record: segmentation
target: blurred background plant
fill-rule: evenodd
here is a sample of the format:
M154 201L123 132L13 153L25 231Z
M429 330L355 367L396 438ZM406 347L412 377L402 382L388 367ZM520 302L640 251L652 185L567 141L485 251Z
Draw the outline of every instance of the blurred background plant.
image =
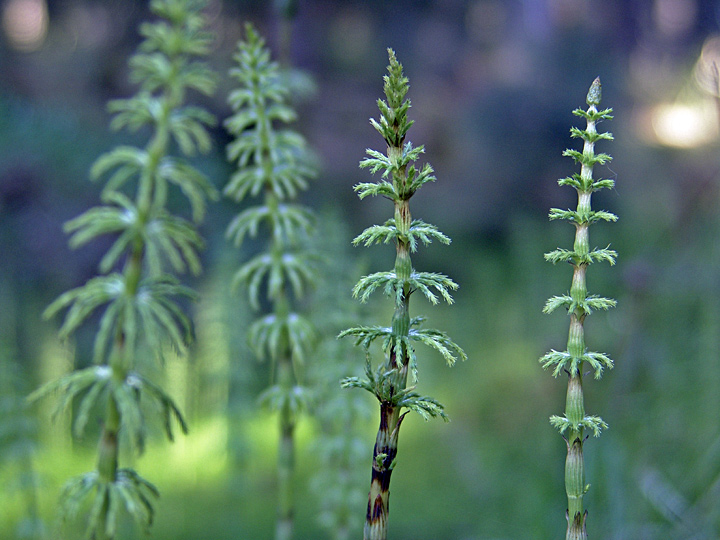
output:
M306 383L306 365L314 356L317 334L313 321L300 311L308 302L309 289L316 285L317 261L310 250L309 236L315 232L315 216L309 208L296 202L299 193L308 190L310 179L316 175L311 154L302 135L284 126L297 118L290 104L290 88L277 63L273 61L264 40L250 24L246 24L244 40L239 41L235 67L229 72L238 85L228 96L233 113L224 124L234 138L227 147L228 160L237 167L224 188L224 194L239 204L260 197L260 203L245 208L228 224L227 235L238 248L262 232L267 238L262 249L241 265L231 281L233 289L245 288L250 308L260 315L248 328L248 344L256 357L270 364L271 376L270 385L260 396L260 402L278 415L277 510L275 540L288 540L294 537L296 429L300 417L311 409L313 391Z
M717 0L517 0L384 1L300 0L290 42L291 62L316 77L318 95L298 106L298 127L323 160L323 171L302 201L313 208L336 207L352 232L386 217L384 200L358 205L351 186L367 178L356 161L378 136L364 122L375 114L388 45L396 50L412 83L416 140L422 141L444 188L413 198L417 215L442 227L464 257L447 261L445 249L434 245L418 254L417 267L441 269L461 284L452 309L434 309L434 326L448 328L473 360L448 370L434 359L420 365L427 394L441 396L452 421L404 426L403 444L433 447L433 452L405 456L394 487L392 539L555 539L564 534L563 463L550 457L563 451L564 443L544 422L556 410L561 384L538 369L535 359L556 345L568 321L540 313L550 291L564 292L572 275L543 261L544 246L564 245L567 225L547 222L547 207L570 207L573 190L558 190L555 180L567 174L566 149L572 109L598 74L604 83L603 100L614 108L612 164L597 168L599 177L622 179L617 188L597 193L597 204L623 218L610 228L599 227L592 245L612 244L620 257L612 272L597 272L588 286L618 300L618 307L593 321L593 348L621 361L585 398L611 427L586 456L586 473L593 486L585 498L597 539L657 539L718 538L720 451L720 358L718 211L720 192L716 96L711 74L719 56L720 4ZM43 309L62 292L91 277L109 245L98 242L70 253L61 224L97 203L99 190L86 180L93 159L109 148L139 141L131 133L107 133L106 100L136 91L127 81L127 59L138 45L137 24L149 17L146 0L5 0L0 7L0 243L5 288L15 299L13 369L28 390L69 370L73 350L57 342L55 325L39 320ZM160 540L262 538L274 527L275 438L265 414L245 416L268 381L267 366L234 361L247 329L247 314L239 313L226 289L238 257L222 235L236 208L226 199L214 205L202 230L209 248L201 255L206 274L191 282L201 295L195 311L197 344L188 360L168 362L162 384L185 412L193 430L170 446L151 436L137 469L161 459L165 466L151 477L162 493L152 535ZM41 482L37 503L40 518L49 524L62 483L93 459L96 445L70 440L66 429L47 423L48 410L38 411L34 463ZM207 14L218 40L209 60L216 72L226 73L245 21L253 21L274 52L279 51L279 23L268 2L210 0ZM301 491L317 468L315 453L298 453L297 538L320 538L315 500ZM0 536L11 538L26 515L22 492L1 488ZM222 152L228 136L215 128L216 149L194 161L218 185L231 174ZM202 102L219 117L228 117L227 80L217 93ZM300 423L297 434L304 448L320 429L314 420ZM3 460L0 486L18 478L19 462ZM367 268L381 267L382 253L351 248L349 258L365 252ZM81 328L74 348L87 354L94 336ZM383 307L369 306L363 321L390 317ZM374 419L359 424L363 440L369 441L377 427Z
M188 90L210 95L215 87L214 75L197 58L208 54L212 35L206 31L202 0L153 0L150 6L156 20L139 25L144 40L130 60L130 78L141 87L133 98L111 100L108 109L115 115L110 127L151 133L145 148L121 145L97 158L90 173L94 179L108 177L101 194L102 206L93 207L64 224L74 249L109 234L116 237L99 264L100 275L60 295L44 312L46 319L65 312L58 336L68 341L89 318L98 322L89 362L81 352L77 369L45 384L30 395L31 402L50 396L57 401L53 417L74 407L73 434L80 438L86 435L88 424L100 423L96 468L66 482L59 500L60 515L69 522L84 514L84 539L111 540L122 530L126 513L140 526L148 529L153 522L158 489L131 467L121 466L127 459L122 449L129 446L132 455L143 453L149 422L161 426L170 441L177 424L184 433L188 428L177 405L161 386L152 381L154 368L169 356L185 354L192 337L191 321L184 312L183 303L194 294L171 273L201 273L198 253L204 245L194 225L204 218L207 199L218 196L206 177L173 151L185 156L208 151L211 144L206 127L214 124L215 118L202 108L185 104ZM193 223L168 211L169 187L183 192L190 205Z
M318 289L315 299L318 334L322 337L316 355L317 361L311 366L310 377L316 390L314 415L318 428L311 445L312 454L323 466L317 468L309 484L317 504L315 511L318 523L331 540L345 540L357 537L362 526L367 505L367 466L371 455L363 427L375 419L372 409L376 405L360 392L338 392L339 381L363 364L365 355L362 349L355 347L351 340L339 340L335 337L344 329L365 319L362 307L347 294L354 284L355 277L366 273L363 262L352 256L350 240L352 236L337 209L330 209L321 214L320 221L326 225L321 239L315 238L317 252L322 255L324 263L321 267L321 281L324 286Z

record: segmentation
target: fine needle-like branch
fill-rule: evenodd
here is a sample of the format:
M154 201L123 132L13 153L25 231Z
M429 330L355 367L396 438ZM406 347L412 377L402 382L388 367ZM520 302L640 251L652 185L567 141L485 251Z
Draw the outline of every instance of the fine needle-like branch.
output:
M417 361L414 343L420 342L438 351L451 366L457 358L466 360L465 352L445 334L437 330L417 328L424 319L410 316L410 299L412 294L419 291L434 305L441 299L452 304L451 291L458 287L451 279L441 274L415 271L410 258L421 242L426 245L435 240L447 244L451 241L434 226L411 218L409 199L425 184L435 180L432 167L428 163L417 169L415 163L424 151L422 146L415 147L405 138L413 122L406 116L411 102L405 98L410 85L393 51L389 49L389 73L384 78L385 100L379 99L380 120L371 119L371 124L382 136L387 146L386 154L370 149L359 167L370 169L371 174L381 173L378 182L359 183L354 187L360 199L380 195L392 201L395 215L383 224L369 227L355 239L354 243L365 245L395 243L396 252L394 268L390 271L373 273L360 279L353 290L353 295L364 303L379 288L394 302L395 309L390 327L364 326L351 328L341 332L340 337L353 336L367 351L366 379L351 377L343 380L343 386L363 388L376 396L380 404L380 424L373 452L371 486L368 501L364 531L364 540L386 540L389 512L389 485L397 454L399 430L408 409L417 412L424 418L439 417L447 419L442 405L432 398L420 395L408 383L408 375L412 375L413 385L417 380ZM385 357L374 371L370 361L370 346L380 338Z
M573 277L569 294L551 297L542 311L549 313L561 307L567 308L570 320L566 351L551 351L539 359L545 369L551 369L555 377L564 372L568 374L565 416L552 416L550 421L567 442L567 456L565 464L565 484L568 503L566 540L587 540L586 522L587 514L583 507L583 497L589 487L585 482L583 450L587 428L596 438L607 425L600 417L587 415L584 408L583 379L584 363L590 366L596 379L600 378L605 370L613 367L613 361L603 353L588 351L585 342L584 320L594 310L601 309L606 310L615 306L615 300L587 294L586 269L595 262L615 263L616 252L608 248L591 250L589 242L589 226L599 220L613 222L618 219L614 214L604 211L592 211L591 196L597 190L614 187L614 180L594 180L593 166L611 161L609 154L595 154L595 141L612 140L610 133L598 133L596 127L599 121L612 118L610 109L598 110L601 98L601 85L598 77L592 84L587 96L588 110L576 109L574 114L585 119L588 126L583 130L573 127L570 136L583 139L583 151L566 150L563 155L571 157L581 165L581 172L560 180L558 184L571 186L578 192L577 210L550 209L550 219L565 219L574 225L576 233L573 250L559 248L545 255L545 259L553 263L568 262L573 265Z

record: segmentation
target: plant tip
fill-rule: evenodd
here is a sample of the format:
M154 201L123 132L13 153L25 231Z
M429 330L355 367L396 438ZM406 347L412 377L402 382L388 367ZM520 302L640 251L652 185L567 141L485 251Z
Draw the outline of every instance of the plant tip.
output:
M596 77L591 86L587 95L586 101L588 105L599 105L602 97L601 84L600 77Z

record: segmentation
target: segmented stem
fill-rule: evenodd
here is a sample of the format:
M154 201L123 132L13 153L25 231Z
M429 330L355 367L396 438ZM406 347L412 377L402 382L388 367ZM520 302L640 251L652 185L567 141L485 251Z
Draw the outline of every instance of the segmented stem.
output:
M190 340L190 322L177 303L176 296L192 296L191 292L164 268L168 265L181 274L188 266L195 274L201 271L197 253L203 242L192 223L167 211L168 184L175 183L189 199L196 222L201 220L207 198L217 196L206 178L180 156L169 156L172 141L176 142L183 156L210 149L210 139L205 127L214 123L212 115L197 107L183 106L186 90L192 88L208 95L215 89L212 73L195 59L209 52L210 35L204 31L203 0L152 0L150 7L160 20L140 26L144 41L131 60L132 76L142 87L135 97L112 101L109 107L115 115L111 127L150 128L153 134L144 148L121 146L99 157L91 171L92 177L109 176L103 192L103 206L93 208L67 223L71 246L77 247L109 232L117 237L99 265L103 275L91 279L83 286L64 293L45 310L46 317L68 307L60 335L67 338L94 311L104 306L95 340L94 366L74 372L41 388L30 397L35 399L57 390L63 393L59 408L65 408L77 398L75 433L82 434L96 405L104 412L95 470L66 483L62 504L65 514L74 516L86 498L92 498L85 538L112 540L117 532L121 508L146 529L152 524L154 511L151 500L158 496L157 489L131 469L119 468L120 436L126 434L136 452L142 453L146 425L140 402L152 400L168 437L172 441L172 418L177 419L183 432L188 429L177 407L162 389L141 375L144 350L160 359L168 342L181 352Z
M236 245L241 245L246 235L255 237L262 223L270 230L265 250L239 268L234 283L247 285L251 305L257 310L261 310L260 289L265 286L264 300L272 306L271 312L263 315L250 327L249 340L259 359L273 361L274 381L260 398L278 412L279 446L277 467L278 489L277 518L275 532L275 540L290 540L293 536L294 523L295 429L299 413L307 408L306 393L299 381L300 366L314 342L314 330L310 322L294 310L293 299L300 299L308 285L313 284L314 274L306 251L308 236L313 229L311 212L294 202L299 191L307 189L307 180L316 173L308 166L309 156L303 139L299 134L279 126L295 119L295 111L287 104L289 91L261 36L248 23L245 39L239 43L235 58L237 66L230 71L241 85L228 96L234 113L224 124L235 139L228 146L228 158L239 166L225 188L225 194L240 202L248 196L263 196L262 204L246 209L235 218L228 228L228 236L234 237Z
M423 319L410 317L410 296L418 290L433 304L438 302L437 293L449 303L453 303L449 291L458 288L454 282L441 274L417 272L413 269L411 255L417 248L419 239L427 245L433 238L446 244L451 241L434 227L412 218L408 202L419 188L435 179L432 167L426 164L419 170L413 165L423 151L423 146L415 147L404 139L412 123L406 115L411 103L405 97L410 86L393 51L388 49L389 59L388 74L383 78L386 100L377 100L381 116L379 121L372 119L371 124L383 137L387 145L387 154L367 149L368 157L359 164L375 173L382 170L382 179L375 183L362 183L354 186L360 198L381 195L393 201L394 207L393 217L382 226L372 226L355 238L354 243L367 245L394 241L396 248L395 264L392 272L379 272L362 278L352 292L363 302L379 287L395 301L391 328L373 327L358 327L345 330L339 337L354 336L367 350L375 339L382 337L385 358L374 373L369 358L366 367L367 380L351 377L343 381L344 387L360 387L373 393L380 402L380 423L373 451L372 474L364 531L364 540L386 540L389 512L389 485L397 454L399 431L406 414L403 409L415 410L425 418L438 416L447 419L442 406L432 398L419 396L408 385L408 375L417 380L417 362L412 341L419 341L439 351L451 366L457 357L465 359L465 353L441 331L416 329Z
M595 154L595 141L602 139L613 139L609 133L597 133L596 124L601 120L611 118L610 109L598 111L601 95L601 87L599 77L592 84L587 97L588 110L577 110L573 113L588 120L586 130L572 128L571 135L582 139L584 143L582 152L567 149L563 155L569 156L582 165L580 173L559 181L559 185L570 185L576 189L578 196L576 211L551 209L550 219L566 219L575 225L576 232L572 251L559 249L544 256L551 262L568 261L573 264L573 276L569 295L549 299L544 311L549 312L561 306L567 307L570 319L566 352L552 351L540 359L546 369L552 367L555 377L563 370L569 374L564 417L553 416L550 421L563 435L567 444L567 455L565 463L565 486L568 503L566 540L587 540L586 522L587 512L583 505L583 498L589 486L585 484L585 474L583 450L585 439L585 428L589 428L596 437L608 425L598 417L588 416L585 411L583 389L583 363L588 362L595 371L595 377L600 378L604 369L612 369L613 363L605 354L586 351L584 321L594 308L608 309L616 304L614 300L587 295L586 273L588 266L596 261L604 260L614 264L616 253L608 248L591 250L589 242L589 226L599 219L615 222L616 216L607 212L594 212L591 207L592 192L615 185L612 180L593 180L593 168L595 164L608 162L611 158L608 154Z

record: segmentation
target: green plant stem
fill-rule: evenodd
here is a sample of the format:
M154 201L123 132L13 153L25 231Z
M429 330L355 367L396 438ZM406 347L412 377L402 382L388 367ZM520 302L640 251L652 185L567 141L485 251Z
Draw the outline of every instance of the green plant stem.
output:
M567 439L567 454L565 468L565 484L568 501L568 526L566 536L566 540L586 540L587 536L585 523L588 512L583 512L583 497L586 491L584 467L583 445L584 441L582 421L585 417L584 400L581 369L570 371L567 393L565 415L571 425ZM567 346L568 353L575 358L582 358L586 350L584 335L584 320L588 312L580 305L570 316L569 332ZM587 296L586 273L587 263L576 263L574 267L570 295L575 301L583 301ZM577 258L580 259L589 253L589 223L583 222L576 225L574 249ZM578 190L577 215L586 216L591 212L591 200L592 190ZM585 181L592 181L593 166L582 163L580 176ZM594 155L594 141L584 140L583 155ZM588 121L587 133L595 133L595 121ZM598 110L592 104L588 112L594 113Z
M364 277L354 286L353 295L364 303L373 291L381 289L395 301L391 327L367 326L350 328L340 333L339 337L356 336L356 343L366 348L366 381L352 376L342 381L342 386L363 388L376 396L380 404L380 423L373 452L372 475L364 529L364 540L386 540L389 510L389 485L398 450L399 431L407 409L417 412L426 419L437 416L447 419L442 405L432 398L421 396L408 387L408 375L412 372L413 382L417 381L417 361L412 341L418 341L438 351L450 366L459 358L466 360L465 352L444 333L437 330L417 328L424 319L410 316L410 296L418 290L433 304L438 303L440 297L448 303L453 302L449 291L457 289L457 284L442 274L414 271L411 256L421 242L427 245L434 239L449 245L450 239L433 226L412 218L408 200L425 184L435 180L432 167L427 163L419 169L413 164L424 150L422 146L414 147L405 137L412 123L406 116L411 102L405 99L410 84L392 50L388 49L389 60L388 73L384 78L384 90L387 101L377 100L382 118L378 121L371 118L371 124L383 137L387 146L386 155L374 150L366 150L369 157L359 163L362 168L370 168L372 173L382 170L382 178L378 182L357 184L354 188L360 197L381 195L394 202L393 217L384 224L371 226L354 239L354 244L394 243L396 247L395 263L392 272L378 272ZM384 360L373 373L369 348L377 338L382 338Z
M380 423L373 451L372 475L364 533L365 540L385 540L387 536L387 528L389 512L389 487L395 459L397 454L399 430L405 414L401 414L401 408L386 401L380 401ZM397 278L404 281L401 294L397 295L394 314L392 320L392 335L400 340L401 353L400 362L395 348L386 357L386 371L391 373L391 393L396 395L407 388L409 352L405 344L410 330L410 311L409 306L411 291L407 281L411 277L412 269L409 243L400 237L396 243L396 257L394 269ZM399 234L407 236L410 227L411 215L407 199L395 201L395 221ZM398 187L406 185L406 173L404 169L394 180ZM402 149L396 146L388 146L388 157L397 156Z
M215 89L212 73L195 58L209 53L211 35L204 31L203 0L152 0L149 7L161 20L139 26L145 39L131 62L131 77L142 85L136 97L111 101L109 109L116 114L110 127L131 129L149 128L151 137L143 149L124 145L99 157L90 172L95 179L108 174L108 182L102 194L103 205L89 210L66 224L71 246L78 247L101 235L114 234L115 242L100 263L101 275L62 295L44 312L47 317L68 308L60 335L68 338L95 309L103 308L94 345L94 366L78 370L37 390L29 397L33 400L58 390L62 392L59 410L77 402L75 433L82 436L92 414L98 409L104 412L95 470L67 482L62 501L63 515L74 518L91 498L85 539L112 540L117 534L120 512L125 511L141 526L148 529L154 518L152 500L159 495L156 488L130 468L119 468L121 435L130 439L132 449L142 454L145 434L144 402L153 402L158 407L153 411L164 425L167 437L172 441L172 418L176 419L185 433L188 428L177 406L164 390L142 375L142 352L149 352L161 360L167 343L182 353L191 340L191 324L175 297L192 297L193 293L165 269L166 263L180 274L188 268L197 275L200 271L198 252L203 242L191 222L166 210L169 183L178 186L189 201L195 223L202 219L206 199L216 195L208 180L182 157L169 155L174 141L183 157L210 150L210 138L205 126L213 125L214 117L199 107L182 106L187 88L209 95Z
M292 538L294 526L294 488L295 466L295 432L296 422L295 417L287 402L280 409L279 420L278 481L278 512L275 540L288 540ZM293 392L294 380L292 363L290 357L284 357L277 362L277 380L284 392Z
M591 207L592 192L614 186L614 180L593 180L593 166L611 160L607 154L595 154L595 142L602 139L612 140L611 134L596 132L597 121L610 118L610 109L598 111L601 95L600 79L596 79L591 86L586 101L589 106L587 110L576 109L573 113L586 119L587 127L583 130L572 128L571 135L584 140L582 152L567 149L564 154L582 165L580 173L560 180L559 185L570 185L576 189L578 197L576 211L551 209L550 219L565 219L574 224L576 230L572 251L559 249L545 255L546 259L554 263L564 261L573 263L573 275L569 295L550 298L543 310L548 313L562 306L567 307L570 319L566 351L562 353L555 351L547 354L540 360L545 368L553 366L555 377L563 370L569 374L564 417L552 416L551 422L565 438L567 449L565 464L565 489L567 497L567 523L566 540L587 540L586 521L588 512L584 510L583 499L589 487L585 482L585 473L583 449L586 437L584 428L589 428L596 437L607 425L600 417L586 415L583 391L583 365L588 362L595 371L595 377L599 379L604 369L613 368L613 362L605 354L588 352L585 341L584 319L595 309L607 309L616 305L614 300L587 294L586 275L588 266L597 261L615 262L616 253L606 248L590 250L589 237L589 226L597 220L614 221L618 218L609 212L594 212Z
M571 428L567 437L567 454L565 466L565 485L568 502L568 522L567 539L579 540L586 538L585 523L587 512L583 512L583 496L586 490L584 467L583 446L584 439L583 428L580 423L585 416L582 386L582 376L579 371L569 377L566 407L566 417L578 428Z
M119 434L121 418L114 398L109 395L103 428L98 448L97 470L101 482L105 484L111 484L116 481L119 457ZM106 533L107 527L107 516L109 512L109 498L106 493L95 534L95 540L112 540L111 536Z
M246 27L246 40L239 43L235 57L238 67L230 71L239 81L241 86L230 94L229 100L235 114L225 122L235 139L228 147L228 159L238 162L238 171L231 178L224 192L239 202L247 196L263 195L262 204L243 210L229 226L228 233L239 247L246 236L256 236L262 222L270 231L265 250L240 268L235 277L235 284L247 284L251 306L260 311L260 288L266 287L265 299L272 304L270 313L263 315L251 326L248 336L257 358L272 361L273 382L260 398L278 413L279 432L277 474L278 478L276 540L289 540L293 535L294 523L295 429L299 413L307 408L307 394L298 382L300 366L315 337L310 322L294 311L290 294L298 301L314 278L304 246L312 227L312 214L293 202L298 192L307 189L307 179L315 174L307 165L309 156L301 135L273 125L294 121L295 113L287 103L289 91L276 63L270 61L270 53L259 35L249 23Z
M162 111L153 136L147 147L148 163L140 177L139 187L137 197L138 220L142 228L146 227L151 215L153 203L158 208L164 207L165 197L158 197L157 183L155 180L162 157L167 154L170 140L168 128L169 112L180 104L172 101L169 96L178 93L168 89L162 103ZM122 418L113 394L108 393L106 411L98 448L97 470L100 480L107 485L116 482L119 460L119 438ZM137 296L143 273L143 259L146 246L142 236L138 234L134 240L123 273L126 295L132 298ZM129 370L135 363L133 359L126 357L125 336L122 330L123 325L120 321L113 349L108 360L116 383L121 385L127 376ZM113 537L106 533L109 508L109 498L106 494L95 535L97 540L112 540Z

